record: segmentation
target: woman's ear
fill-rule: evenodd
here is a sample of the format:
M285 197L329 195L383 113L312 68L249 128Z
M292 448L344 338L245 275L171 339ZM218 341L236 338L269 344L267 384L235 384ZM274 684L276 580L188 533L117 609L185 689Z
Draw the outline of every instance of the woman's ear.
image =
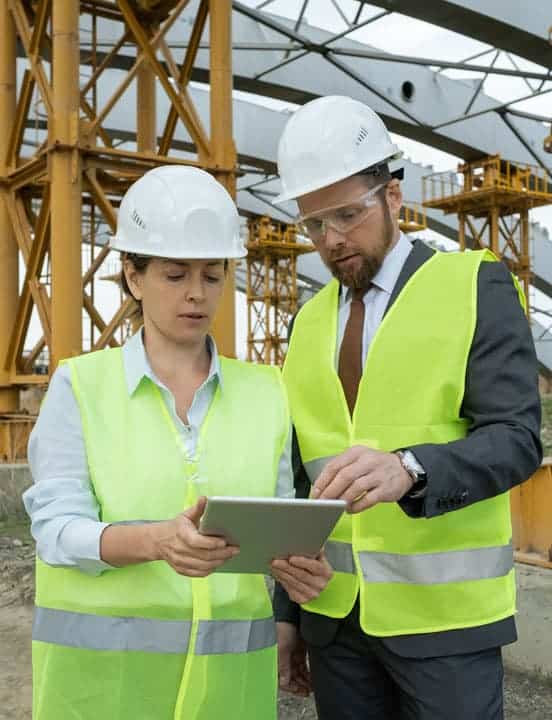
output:
M123 266L122 270L126 279L127 285L133 297L138 302L142 300L141 275L142 275L136 268L131 260L126 257L123 261Z

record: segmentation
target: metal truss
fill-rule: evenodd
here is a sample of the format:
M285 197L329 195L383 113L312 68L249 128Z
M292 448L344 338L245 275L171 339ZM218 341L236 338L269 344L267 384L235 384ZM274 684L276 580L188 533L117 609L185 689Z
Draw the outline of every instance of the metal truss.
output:
M246 264L246 292L248 316L247 350L250 361L279 365L283 365L288 343L288 327L290 319L298 309L297 257L315 251L311 243L299 242L294 226L276 222L267 216L258 218L250 218L248 222L248 254Z
M467 36L516 54L544 67L552 67L552 50L550 46L548 29L552 21L549 4L539 2L528 5L517 0L502 0L498 3L481 1L476 3L471 0L433 0L428 3L418 3L408 0L358 0L360 6L364 7L368 4L419 19Z
M359 12L353 21L349 21L341 8L339 14L348 27L339 34L329 35L323 41L315 39L315 28L310 28L303 24L303 32L299 31L308 2L303 5L296 23L260 11L272 3L262 3L255 8L234 0L233 5L235 11L293 43L285 52L282 59L255 73L254 80L258 81L291 64L296 63L310 54L317 55L378 98L387 107L407 118L411 124L419 128L419 137L454 127L463 122L486 115L495 114L513 134L530 157L514 159L535 162L552 176L551 166L534 148L530 137L512 120L513 116L541 123L542 118L533 114L516 112L515 105L521 102L548 94L552 91L552 47L547 55L548 69L542 72L522 71L508 52L492 48L479 56L494 54L488 65L474 64L473 57L460 62L452 62L437 58L424 58L386 53L358 44L340 45L335 43L353 32L386 16L393 10L397 10L395 3L386 2L376 3L389 9L363 21ZM415 84L406 80L402 87L402 102L398 102L376 83L368 79L367 74L345 62L346 58L375 61L379 63L431 68L437 73L450 68L483 75L461 111L454 113L443 122L434 122L413 112L409 102L413 100ZM530 93L504 103L488 102L485 97L482 108L472 109L482 94L486 79L491 75L521 78L528 84ZM508 59L513 68L497 68L496 64L503 54ZM263 49L274 53L278 48L268 42ZM262 48L262 44L252 45L246 49ZM425 10L412 13L416 16L425 14ZM533 87L528 80L538 81L538 85ZM400 7L415 5L411 3L402 3ZM542 148L544 138L539 142ZM337 0L333 4L339 8ZM241 48L236 44L236 52Z

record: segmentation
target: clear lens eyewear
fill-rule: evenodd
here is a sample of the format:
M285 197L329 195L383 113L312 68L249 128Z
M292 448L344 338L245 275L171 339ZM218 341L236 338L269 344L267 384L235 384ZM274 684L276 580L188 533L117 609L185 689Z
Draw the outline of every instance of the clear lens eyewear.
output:
M384 187L386 182L373 188L350 204L332 207L314 214L297 217L296 224L300 232L314 240L318 240L324 237L330 227L341 234L346 234L366 220L377 206L376 193Z

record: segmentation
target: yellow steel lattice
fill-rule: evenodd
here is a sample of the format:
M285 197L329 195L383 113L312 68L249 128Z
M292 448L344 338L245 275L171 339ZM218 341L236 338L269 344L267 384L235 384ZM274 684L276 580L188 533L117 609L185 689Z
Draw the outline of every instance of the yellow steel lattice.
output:
M436 173L423 178L423 197L425 207L440 209L447 213L457 213L459 220L459 243L462 250L469 248L489 248L517 275L522 283L529 307L529 289L531 278L530 232L529 213L531 208L552 204L552 188L546 171L539 167L513 163L496 155L460 165L456 172L451 171Z
M247 293L248 323L247 347L249 361L279 365L283 364L287 347L287 330L290 319L297 310L298 304L297 273L297 256L313 251L312 244L299 240L294 226L276 222L267 217L248 220Z

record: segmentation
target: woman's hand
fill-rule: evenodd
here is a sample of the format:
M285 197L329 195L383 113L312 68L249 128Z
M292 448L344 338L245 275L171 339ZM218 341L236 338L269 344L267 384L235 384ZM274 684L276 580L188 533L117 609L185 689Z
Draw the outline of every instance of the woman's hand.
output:
M273 577L283 586L292 601L303 604L315 599L325 588L333 575L333 571L323 551L315 558L300 556L292 556L287 559L277 559L271 563Z
M200 519L204 512L207 500L202 496L195 505L174 519L152 525L151 529L154 535L154 542L156 550L156 559L165 561L179 574L191 577L205 577L221 566L224 562L239 554L239 548L229 545L223 538L199 534L198 528Z

